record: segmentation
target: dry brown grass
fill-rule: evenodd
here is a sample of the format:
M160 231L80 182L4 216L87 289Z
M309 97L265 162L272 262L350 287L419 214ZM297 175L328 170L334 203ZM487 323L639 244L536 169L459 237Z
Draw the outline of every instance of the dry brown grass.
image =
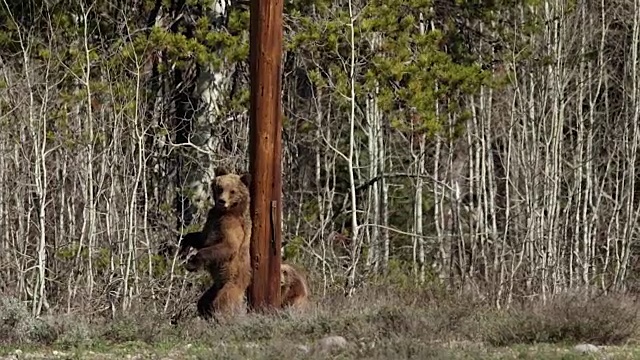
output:
M553 297L546 303L521 304L511 309L500 312L494 310L486 311L477 323L484 333L483 340L495 346L502 346L517 343L557 343L561 342L572 343L580 342L601 345L610 345L621 344L637 335L638 329L638 313L639 307L634 297L619 294L592 296L577 292L569 294L561 294Z
M339 334L348 340L348 347L343 350L342 358L389 358L396 355L403 359L417 356L424 358L444 356L452 350L443 344L487 344L493 346L502 346L543 342L571 344L582 342L601 344L617 344L637 338L639 307L631 296L617 295L593 297L577 294L557 296L544 305L538 303L520 304L509 310L499 311L474 298L448 295L429 290L400 289L385 286L363 290L350 300L336 294L329 295L304 314L282 313L275 315L250 314L225 324L206 323L195 317L186 318L172 326L169 317L150 313L137 313L110 319L51 315L41 320L33 320L17 302L4 299L0 311L0 338L5 340L3 345L20 346L27 344L52 344L61 349L92 348L132 342L158 348L172 344L192 344L196 347L221 348L227 358L255 357L258 352L263 359L290 358L300 344L308 345L325 336Z

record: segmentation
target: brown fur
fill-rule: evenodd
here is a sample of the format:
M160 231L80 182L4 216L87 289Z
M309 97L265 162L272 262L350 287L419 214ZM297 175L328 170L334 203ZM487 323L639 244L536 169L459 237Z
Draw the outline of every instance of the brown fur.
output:
M204 267L213 278L213 284L201 297L198 301L198 313L204 318L210 318L213 313L229 314L241 310L244 306L244 295L251 281L251 272L249 248L251 235L251 220L249 211L250 201L249 183L251 175L247 174L240 176L236 174L229 174L225 169L216 169L216 176L212 185L212 192L215 205L208 213L206 222L201 232L187 234L181 244L181 254L191 246L199 250L185 265L185 270L194 271Z
M290 264L282 263L281 266L281 289L282 307L284 308L291 307L299 309L304 309L308 306L309 300L309 291L307 282L302 272Z

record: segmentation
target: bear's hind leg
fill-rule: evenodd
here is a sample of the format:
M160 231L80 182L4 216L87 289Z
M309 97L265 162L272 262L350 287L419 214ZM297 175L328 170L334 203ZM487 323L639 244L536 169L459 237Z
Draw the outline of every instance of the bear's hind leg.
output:
M235 284L226 284L218 293L214 300L212 305L214 312L227 315L234 314L242 310L244 306L244 300L245 290Z
M213 303L219 295L221 288L220 284L215 283L202 294L197 303L197 308L199 316L206 320L210 319L212 317Z

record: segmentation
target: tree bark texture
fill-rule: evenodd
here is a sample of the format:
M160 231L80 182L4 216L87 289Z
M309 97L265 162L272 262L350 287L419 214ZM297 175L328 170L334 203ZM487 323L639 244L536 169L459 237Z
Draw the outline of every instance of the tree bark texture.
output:
M250 155L251 191L252 197L251 202L252 236L250 249L253 274L253 280L249 290L249 303L254 310L263 310L280 305L280 293L281 211L281 93L282 24L283 0L255 0L251 2L250 15L250 67L251 89L250 132Z

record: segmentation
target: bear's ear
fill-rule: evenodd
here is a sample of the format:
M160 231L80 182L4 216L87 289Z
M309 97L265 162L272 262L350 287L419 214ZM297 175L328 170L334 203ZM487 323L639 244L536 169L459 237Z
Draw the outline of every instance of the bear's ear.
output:
M249 173L244 173L240 178L240 179L248 188L250 187L251 179L251 174Z
M226 175L229 173L227 169L224 167L216 167L214 171L216 177Z

